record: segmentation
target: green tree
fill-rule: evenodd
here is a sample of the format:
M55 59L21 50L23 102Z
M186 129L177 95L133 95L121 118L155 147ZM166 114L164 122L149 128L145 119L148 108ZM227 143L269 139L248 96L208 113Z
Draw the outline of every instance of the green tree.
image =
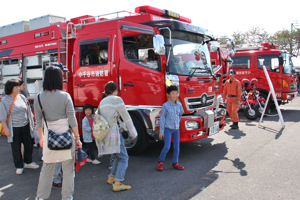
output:
M244 45L252 47L259 46L263 42L269 40L269 36L268 32L264 29L259 27L253 27L253 28L248 31L247 31L244 33L238 32L234 32L233 37L237 37L239 40L237 41L240 41L240 45Z
M292 51L291 48L291 44L292 40L291 33L289 30L285 29L278 31L273 35L270 38L270 42L271 42L279 46L279 49L286 50L290 52Z
M232 35L233 39L235 40L235 44L238 45L246 44L245 43L245 36L242 32L238 31L234 31Z

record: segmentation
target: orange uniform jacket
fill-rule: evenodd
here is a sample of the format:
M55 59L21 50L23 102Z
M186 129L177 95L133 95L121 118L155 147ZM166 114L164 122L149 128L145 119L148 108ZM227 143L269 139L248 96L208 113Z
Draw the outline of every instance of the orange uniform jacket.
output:
M239 81L236 79L235 78L232 82L229 80L226 81L224 86L223 95L224 103L226 98L227 100L227 109L231 119L234 122L238 122L239 120L238 113L239 103L240 102L236 100L240 100L242 90L240 81Z
M236 79L233 80L232 83L230 83L230 79L226 81L224 85L223 94L223 98L224 100L227 99L227 95L236 95L238 100L239 98L240 100L241 96L242 90L240 81Z

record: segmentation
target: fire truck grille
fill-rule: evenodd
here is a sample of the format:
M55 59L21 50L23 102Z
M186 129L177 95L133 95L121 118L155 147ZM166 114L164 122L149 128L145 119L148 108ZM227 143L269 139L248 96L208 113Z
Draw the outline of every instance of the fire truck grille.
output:
M296 90L297 89L297 85L295 84L290 84L290 90Z
M188 97L184 99L187 109L187 110L192 111L196 110L210 107L214 105L215 99L215 95L209 95L203 94L202 96L198 97Z

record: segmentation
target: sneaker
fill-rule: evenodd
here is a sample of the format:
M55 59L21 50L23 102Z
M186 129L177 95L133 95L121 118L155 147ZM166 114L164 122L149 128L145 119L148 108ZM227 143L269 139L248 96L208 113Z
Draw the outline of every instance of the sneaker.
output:
M29 164L26 164L25 162L24 168L35 169L39 168L39 164L38 166L37 164L33 162Z
M87 162L91 162L94 161L89 158L87 158Z
M107 183L109 184L113 184L115 181L115 176L108 175L108 178ZM124 181L124 178L121 180Z
M175 169L182 170L184 169L184 167L178 164L178 162L174 163L172 163L172 167Z
M62 187L62 183L54 183L53 181L52 187L57 188L61 188Z
M111 184L113 185L113 191L117 191L130 190L131 188L131 186L122 184L123 183L118 184L116 183Z
M157 170L162 171L163 171L163 162L159 161L158 160L157 166Z
M23 168L17 168L16 170L16 174L21 175L23 172Z
M115 176L108 175L108 178L107 183L109 184L113 184L115 180Z
M100 164L101 162L96 159L92 161L92 164Z

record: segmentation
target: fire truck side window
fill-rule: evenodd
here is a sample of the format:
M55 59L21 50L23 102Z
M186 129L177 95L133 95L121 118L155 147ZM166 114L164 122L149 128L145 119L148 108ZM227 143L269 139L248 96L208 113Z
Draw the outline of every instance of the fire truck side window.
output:
M100 42L94 41L96 42L84 42L81 44L80 45L80 65L83 66L100 65L107 64L108 62L108 41L98 41Z
M250 67L250 58L252 57L248 56L239 56L231 58L233 59L232 68L241 69L249 69Z
M262 66L264 65L268 71L276 72L280 72L279 63L279 59L277 55L258 55L257 58L257 66L259 69L263 69Z
M129 36L123 37L124 57L131 62L154 70L160 70L159 65L159 56L154 53L153 42L153 35L152 35L142 34L144 35L133 36Z

